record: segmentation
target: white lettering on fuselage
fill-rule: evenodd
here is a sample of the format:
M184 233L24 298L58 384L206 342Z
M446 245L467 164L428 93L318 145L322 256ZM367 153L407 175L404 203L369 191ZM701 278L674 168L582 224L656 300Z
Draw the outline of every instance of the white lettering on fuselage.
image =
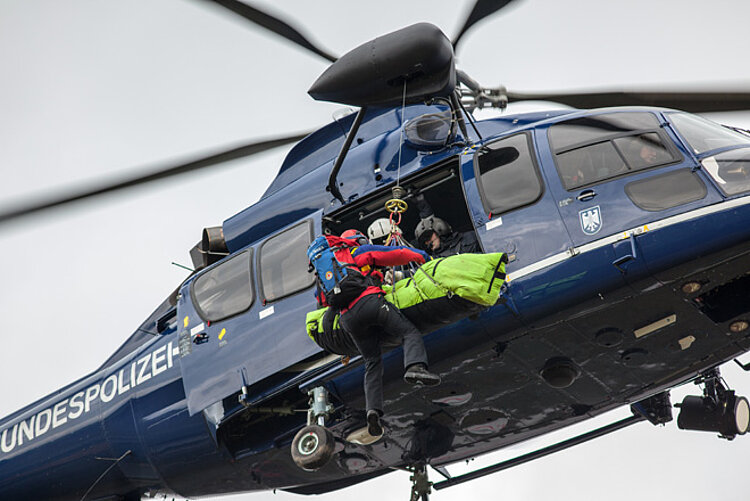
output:
M174 355L179 353L179 348L170 343L144 355L127 366L114 373L110 374L100 382L74 394L72 397L64 399L19 422L7 427L0 432L0 452L9 453L18 447L43 435L49 431L79 418L90 411L98 400L104 404L111 402L116 396L124 394L147 381L153 376L163 373L173 366Z
M138 377L135 385L139 385L151 378L151 374L145 372L149 366L149 362L151 358L151 352L144 357L138 360L138 364L140 364L140 369Z

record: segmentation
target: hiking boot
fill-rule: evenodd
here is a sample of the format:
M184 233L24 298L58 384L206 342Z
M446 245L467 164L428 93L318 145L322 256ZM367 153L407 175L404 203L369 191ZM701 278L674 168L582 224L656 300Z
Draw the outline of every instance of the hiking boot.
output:
M367 417L366 415L367 425L367 429L369 434L374 437L378 437L382 436L384 431L380 421L380 417L377 410L372 409L367 411Z
M436 386L440 384L441 380L439 375L429 372L425 364L417 363L408 367L404 375L404 381L412 385Z

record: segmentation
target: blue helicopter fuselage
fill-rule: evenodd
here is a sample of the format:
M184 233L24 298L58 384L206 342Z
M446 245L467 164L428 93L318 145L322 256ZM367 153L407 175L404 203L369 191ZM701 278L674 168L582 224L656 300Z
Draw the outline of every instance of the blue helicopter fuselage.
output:
M442 147L421 148L402 139L400 109L370 110L336 180L347 203L341 204L324 188L353 116L332 123L302 141L290 153L261 201L223 222L229 257L185 280L174 302L161 305L122 348L97 371L0 421L0 498L6 499L95 499L170 491L189 496L279 488L301 493L321 493L365 480L420 458L436 466L462 460L572 424L680 384L750 348L746 333L730 327L750 311L750 304L737 296L750 262L750 184L733 170L750 150L750 140L725 141L698 147L682 113L656 108L617 108L591 111L559 111L511 116L478 122L468 138L456 135ZM368 447L342 441L363 422L362 367L329 359L304 332L305 313L316 308L312 281L287 268L284 246L351 222L369 222L379 214L377 205L396 183L415 186L426 192L454 187L446 207L463 212L451 222L476 233L484 251L509 254L508 285L500 304L425 336L432 368L442 374L444 384L433 390L414 390L401 382L400 349L385 354L386 439ZM328 427L341 439L337 459L317 472L301 471L291 460L287 446L305 421L306 390L325 385L337 408ZM243 263L247 279L238 305L224 314L209 311L210 280L221 280L220 268L231 261ZM540 375L550 361L563 358L576 367L574 380L562 387ZM655 144L663 158L639 164L637 148ZM434 107L416 105L405 108L406 122L435 111ZM520 180L524 186L493 189L498 179ZM447 219L439 202L446 192L434 191L433 210ZM528 156L525 172L501 171L524 158ZM682 289L685 283L698 283L698 289ZM632 119L637 127L619 124Z

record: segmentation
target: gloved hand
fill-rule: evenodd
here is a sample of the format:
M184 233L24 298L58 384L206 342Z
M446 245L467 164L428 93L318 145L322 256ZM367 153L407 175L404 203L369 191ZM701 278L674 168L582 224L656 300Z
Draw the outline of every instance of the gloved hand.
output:
M414 202L419 212L420 218L424 218L428 217L434 213L430 205L425 198L425 197L421 192L417 192L414 198Z

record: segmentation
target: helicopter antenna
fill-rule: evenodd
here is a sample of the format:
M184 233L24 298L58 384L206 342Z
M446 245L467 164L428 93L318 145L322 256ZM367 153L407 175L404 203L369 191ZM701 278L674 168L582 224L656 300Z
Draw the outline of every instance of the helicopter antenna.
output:
M112 458L94 457L98 460L113 461L113 463L100 475L83 495L80 501L84 501L88 495L94 488L104 476L126 457L132 453L132 450L128 450L118 458Z
M177 267L191 272L195 271L195 270L187 266L180 264L176 262L171 262L171 264Z

